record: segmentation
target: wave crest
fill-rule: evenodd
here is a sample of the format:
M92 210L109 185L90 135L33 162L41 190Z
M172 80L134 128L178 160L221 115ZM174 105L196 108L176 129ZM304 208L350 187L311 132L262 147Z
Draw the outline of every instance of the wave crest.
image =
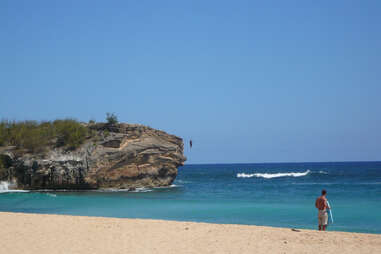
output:
M277 173L252 173L254 174L239 173L237 174L237 178L244 178L259 177L267 179L282 177L300 177L308 175L308 174L312 171L308 170L304 172L295 172Z
M10 189L10 187L14 187L14 184L6 181L0 181L0 193L17 192L29 192L25 190L20 190Z

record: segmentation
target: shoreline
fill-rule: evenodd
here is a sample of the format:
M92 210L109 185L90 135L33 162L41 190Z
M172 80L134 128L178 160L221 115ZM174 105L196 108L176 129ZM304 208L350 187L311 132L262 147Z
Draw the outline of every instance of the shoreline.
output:
M278 229L298 230L303 231L318 231L316 225L316 230L309 228L288 227L276 226L265 225L245 224L241 224L237 223L235 224L229 223L225 223L198 221L177 220L165 219L143 218L115 217L103 216L81 215L64 214L44 213L23 212L7 211L0 211L0 219L2 213L16 214L35 215L46 215L74 217L94 218L105 219L112 219L131 220L154 221L168 222L191 223L196 223L218 225L242 226L248 226ZM328 230L326 232L349 233L359 234L372 235L377 235L381 236L381 233L365 232L345 231L335 230L331 230L328 226Z
M44 214L18 213L0 212L0 230L2 251L9 254L14 253L105 253L323 253L381 253L381 234L332 231L322 232L315 230L299 229L295 232L290 228L282 228L262 226L192 222L169 221L163 220L96 217Z

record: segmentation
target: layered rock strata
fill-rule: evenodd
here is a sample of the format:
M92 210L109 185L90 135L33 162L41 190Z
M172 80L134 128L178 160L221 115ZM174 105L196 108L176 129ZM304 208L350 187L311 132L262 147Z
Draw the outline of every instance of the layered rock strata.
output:
M183 154L183 142L181 138L146 126L133 124L124 124L109 125L102 123L87 125L92 134L80 147L73 151L68 151L62 148L51 148L46 153L34 154L26 152L21 153L14 147L1 147L0 154L4 165L0 173L0 180L13 182L16 189L101 189L113 188L122 189L132 189L140 187L155 187L171 185L177 175L177 168L182 165L186 159Z

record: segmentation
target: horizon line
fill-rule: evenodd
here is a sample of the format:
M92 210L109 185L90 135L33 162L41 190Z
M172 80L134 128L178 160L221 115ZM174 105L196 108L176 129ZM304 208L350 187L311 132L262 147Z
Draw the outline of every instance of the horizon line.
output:
M377 163L377 162L381 163L381 160L371 160L369 161L362 160L358 161L305 161L285 162L250 162L228 163L191 163L187 164L186 162L183 166L190 165L224 165L243 164L286 164L305 163L363 163L370 162Z

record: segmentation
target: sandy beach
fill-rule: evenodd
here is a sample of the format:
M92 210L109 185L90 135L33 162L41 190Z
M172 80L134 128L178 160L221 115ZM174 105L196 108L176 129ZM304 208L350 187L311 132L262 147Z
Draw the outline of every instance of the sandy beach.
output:
M33 214L13 213L0 212L0 253L12 254L75 253L138 253L142 254L147 253L252 253L381 253L381 235L339 232L321 232L310 230L294 231L288 228L279 228L256 226L216 224L137 219L127 219Z

